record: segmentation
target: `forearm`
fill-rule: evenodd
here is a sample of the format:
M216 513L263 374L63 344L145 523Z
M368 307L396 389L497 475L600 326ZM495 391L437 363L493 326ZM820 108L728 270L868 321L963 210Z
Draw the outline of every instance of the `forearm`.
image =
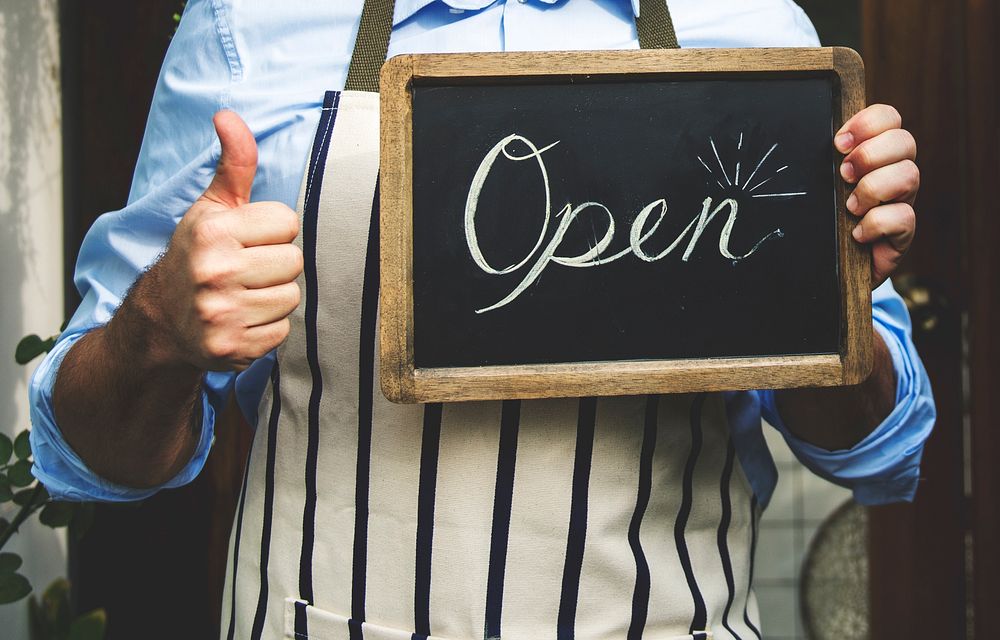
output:
M802 440L831 451L849 449L866 437L890 414L895 405L896 381L892 358L888 349L878 332L873 330L874 362L872 372L868 379L858 385L839 387L792 389L775 392L777 408L788 430Z
M186 363L166 358L147 305L140 299L155 275L155 266L136 285L107 326L93 330L74 345L62 361L53 390L53 406L57 422L67 442L96 475L123 486L146 488L162 484L177 474L193 455L201 430L201 382L204 372Z

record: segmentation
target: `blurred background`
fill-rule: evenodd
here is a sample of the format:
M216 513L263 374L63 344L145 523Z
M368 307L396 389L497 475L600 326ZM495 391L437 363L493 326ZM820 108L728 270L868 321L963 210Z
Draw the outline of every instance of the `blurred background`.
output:
M755 582L767 637L775 640L877 638L994 638L993 617L1000 603L1000 491L1000 402L994 370L1000 359L998 280L1000 276L1000 210L992 191L1000 182L1000 10L994 0L800 0L826 45L847 45L860 51L866 61L869 101L894 104L919 142L923 184L918 206L919 233L896 285L911 306L917 343L934 385L940 418L926 451L917 503L868 509L851 505L848 492L808 474L770 429L769 441L781 474L778 490L762 521ZM28 519L3 549L24 559L21 566L0 554L0 601L14 583L4 575L17 571L40 596L56 578L67 576L72 586L49 589L35 620L67 605L80 614L102 608L107 616L106 638L216 638L229 531L251 432L234 410L221 417L208 467L195 483L132 506L99 505L87 511L66 511L14 478L25 452L15 436L28 426L26 383L36 360L25 366L14 363L14 348L25 334L53 335L78 302L71 278L78 246L96 216L124 205L159 67L182 7L180 0L0 0L0 419L0 430L12 441L11 455L0 463L12 486L0 485L0 539L26 504L42 515ZM0 638L29 639L29 605L23 600L0 606ZM94 638L83 624L70 635L45 635L36 622L33 638Z

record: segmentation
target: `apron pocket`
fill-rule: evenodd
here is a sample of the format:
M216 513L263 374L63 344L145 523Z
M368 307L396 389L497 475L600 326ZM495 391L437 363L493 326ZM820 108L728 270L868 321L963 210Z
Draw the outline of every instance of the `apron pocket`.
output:
M286 598L284 619L285 637L294 640L350 640L349 618L314 607L294 598ZM413 633L365 622L362 626L363 636L366 640L412 640ZM661 640L712 640L713 636L710 630L693 634L667 637L652 636ZM296 617L305 622L306 633L296 633ZM429 636L426 640L445 640L438 636Z
M297 640L350 640L349 618L314 607L294 598L286 598L284 620L285 638ZM362 626L363 636L366 640L411 640L413 633L365 622ZM304 618L306 633L296 633L296 618L301 622ZM432 635L428 640L444 640Z

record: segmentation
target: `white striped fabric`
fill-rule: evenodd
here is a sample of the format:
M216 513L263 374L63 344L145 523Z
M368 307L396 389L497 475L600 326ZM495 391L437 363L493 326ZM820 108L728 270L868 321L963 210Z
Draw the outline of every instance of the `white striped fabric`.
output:
M223 638L382 639L759 638L756 610L750 595L756 505L729 438L722 398L715 396L674 396L496 402L414 406L386 402L377 385L378 212L377 207L378 95L356 92L332 92L327 96L300 203L305 270L299 282L304 294L264 399L232 537L223 620Z

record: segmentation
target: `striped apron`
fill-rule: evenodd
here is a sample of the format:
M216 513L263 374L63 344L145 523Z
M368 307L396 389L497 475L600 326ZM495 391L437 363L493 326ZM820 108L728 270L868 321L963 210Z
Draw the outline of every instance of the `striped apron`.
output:
M758 508L730 438L723 398L716 394L403 405L387 402L378 388L378 94L358 91L328 92L299 201L305 269L299 281L305 300L291 316L291 334L279 350L269 389L265 392L232 534L221 637L329 640L620 638L761 638L751 583Z
M223 639L295 638L299 640L546 639L760 639L756 605L750 588L759 508L733 448L722 395L682 395L405 405L388 402L378 388L377 327L379 283L378 192L379 94L347 89L326 94L299 201L304 270L298 281L303 294L264 395L232 533L222 623ZM371 81L385 52L392 3L366 0L365 12L379 6L362 25L348 77L357 69ZM641 46L677 46L664 3L643 1L644 22L636 19Z

